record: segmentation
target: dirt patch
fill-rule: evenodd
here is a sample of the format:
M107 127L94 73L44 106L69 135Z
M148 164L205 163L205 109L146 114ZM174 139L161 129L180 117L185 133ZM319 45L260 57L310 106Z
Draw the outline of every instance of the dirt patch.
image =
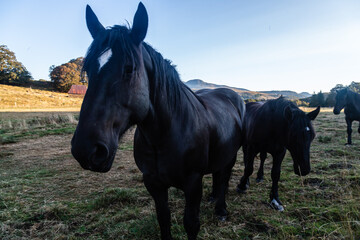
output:
M303 183L306 185L308 185L312 187L318 188L323 190L324 189L329 185L325 182L325 180L317 178L307 178L305 179L304 179Z
M348 163L336 163L329 165L329 168L332 169L352 169L353 167L353 165Z
M72 157L71 150L71 141L72 135L51 135L35 139L31 139L12 144L3 145L0 151L0 155L10 156L1 163L6 165L6 169L14 169L14 172L3 172L4 176L20 174L26 171L29 179L34 181L33 191L38 193L40 197L52 199L54 197L61 199L75 199L79 196L86 196L91 193L101 191L106 187L135 187L143 184L140 181L142 174L137 168L133 156L132 150L121 150L121 144L132 145L134 129L130 129L121 140L112 168L108 173L97 173L83 170L76 160ZM39 175L48 177L49 182L42 182L37 185L35 184ZM60 189L60 191L50 191L54 189Z

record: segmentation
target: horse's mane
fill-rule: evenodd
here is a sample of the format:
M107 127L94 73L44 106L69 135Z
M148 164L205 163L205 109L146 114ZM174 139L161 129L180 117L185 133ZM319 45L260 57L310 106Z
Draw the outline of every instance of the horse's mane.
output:
M166 96L170 99L167 99L169 104L175 106L180 100L180 93L182 89L184 84L181 82L180 77L175 67L171 63L171 61L163 58L162 55L153 48L148 44L143 42L143 46L150 56L153 66L152 72L153 76L152 77L152 81L150 81L150 88L153 92L152 96L154 104L157 100L158 95L160 91L166 91Z
M147 43L143 42L143 46L150 56L152 60L153 66L153 72L152 81L150 81L151 87L153 91L152 98L153 103L156 103L158 95L164 90L167 97L167 103L171 111L177 110L181 106L181 102L192 97L196 98L202 104L202 99L197 96L191 89L182 82L178 73L175 67L170 60L163 58L163 56ZM191 103L193 101L188 101Z

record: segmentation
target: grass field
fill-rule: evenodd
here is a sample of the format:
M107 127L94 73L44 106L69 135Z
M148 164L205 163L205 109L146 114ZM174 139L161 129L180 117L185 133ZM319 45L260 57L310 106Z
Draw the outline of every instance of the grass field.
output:
M7 113L1 112L0 120L0 239L159 239L159 228L156 220L154 204L142 183L142 177L133 160L132 141L134 129L130 130L122 139L111 171L103 174L84 171L73 158L70 152L70 142L78 117L76 113ZM271 158L265 162L265 181L259 184L255 182L255 172L251 178L251 186L246 195L240 195L234 191L243 171L242 156L241 150L231 180L227 200L230 219L225 222L218 222L214 215L214 206L205 200L211 189L211 176L204 177L204 197L201 206L199 239L221 240L226 239L360 239L360 137L356 130L358 126L354 126L353 146L345 146L346 138L346 129L344 115L336 116L329 111L322 111L314 123L317 134L311 149L312 173L305 177L299 177L294 174L292 168L292 161L288 153L283 163L279 190L280 198L285 206L285 212L276 212L268 206L268 197L271 184L270 178ZM172 232L175 239L187 239L182 223L184 204L183 192L171 188L169 198L172 215Z

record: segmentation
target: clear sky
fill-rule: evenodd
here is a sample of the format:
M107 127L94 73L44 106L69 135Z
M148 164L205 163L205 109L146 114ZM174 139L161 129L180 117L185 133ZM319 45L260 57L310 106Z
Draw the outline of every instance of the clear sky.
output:
M353 81L360 82L360 0L199 0L142 0L149 14L149 28L145 41L150 44L176 65L183 81L198 78L208 82L255 90L293 90L299 92L305 91L309 92L328 91L338 83L348 85ZM139 1L131 0L68 0L56 1L34 0L16 0L10 1L0 0L0 44L6 44L16 55L17 59L25 65L35 79L48 79L50 65L59 65L77 57L84 56L92 40L85 23L85 10L86 4L90 5L104 26L131 24Z

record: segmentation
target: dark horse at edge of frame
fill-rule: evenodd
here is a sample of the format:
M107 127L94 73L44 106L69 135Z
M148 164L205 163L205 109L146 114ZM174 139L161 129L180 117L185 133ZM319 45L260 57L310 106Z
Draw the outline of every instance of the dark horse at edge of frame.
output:
M273 158L273 165L271 171L272 186L270 194L270 203L273 208L280 211L284 210L283 205L279 199L278 190L278 182L280 178L281 165L287 149L293 158L293 167L295 174L302 176L307 175L310 171L310 146L315 134L311 121L315 119L320 111L320 107L313 111L307 114L300 110L296 105L282 97L262 103L264 102L247 103L244 124L243 135L244 133L243 141L244 163L245 167L244 174L240 181L240 183L237 188L238 193L244 193L249 186L249 177L253 172L253 167L254 159L259 152L262 164L266 157L266 153L270 153ZM261 165L258 174L258 179L262 178L263 170Z
M343 89L339 90L336 91L336 95L335 100L336 100L333 112L336 115L340 114L340 112L344 107L345 118L347 126L347 135L348 133L347 141L346 145L351 145L352 143L351 134L352 136L352 122L354 121L358 121L360 122L360 94L356 93L346 88ZM358 131L360 134L360 124L359 125Z
M147 32L148 16L144 5L140 3L134 17L132 28L117 26L105 29L88 5L86 11L86 19L88 28L94 40L89 49L84 62L84 69L89 79L89 85L81 108L79 121L72 140L72 154L84 169L100 172L107 172L111 168L118 145L118 140L130 126L137 125L134 140L134 159L142 173L145 186L155 202L156 211L161 233L161 239L172 239L170 229L170 211L168 205L168 190L170 186L183 190L185 197L184 226L189 239L196 239L200 226L199 218L200 204L202 197L202 181L204 174L213 173L212 198L216 199L215 212L220 219L225 221L227 214L225 197L232 168L236 160L237 152L242 144L242 124L245 112L245 104L238 94L228 89L202 90L194 93L181 81L175 68L149 45L143 42Z

